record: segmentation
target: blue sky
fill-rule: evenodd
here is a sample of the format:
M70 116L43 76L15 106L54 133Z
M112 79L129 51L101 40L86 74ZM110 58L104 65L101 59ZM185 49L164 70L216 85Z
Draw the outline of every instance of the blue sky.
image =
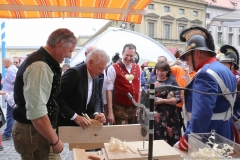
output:
M69 18L67 19L6 19L5 21L6 43L7 46L40 46L45 45L47 39L49 34L53 31L58 28L67 28L74 32L75 36L84 35L92 35L108 22L108 20L79 18Z

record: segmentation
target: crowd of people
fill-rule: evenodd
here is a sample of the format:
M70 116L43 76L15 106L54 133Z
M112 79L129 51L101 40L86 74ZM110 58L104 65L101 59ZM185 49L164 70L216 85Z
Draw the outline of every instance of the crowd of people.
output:
M23 62L18 58L4 58L3 64L7 71L2 83L4 87L0 94L7 96L6 128L1 136L3 140L13 139L16 151L20 154L22 159L61 159L60 154L64 147L63 142L59 139L57 131L58 126L80 126L83 130L92 125L85 115L102 123L110 125L122 125L139 123L139 110L128 97L129 92L135 101L140 103L143 92L148 92L148 85L154 83L156 87L163 85L173 85L207 93L205 94L194 92L187 90L167 91L155 89L155 103L154 140L165 140L169 145L174 146L182 150L188 150L188 134L192 132L197 133L207 133L214 129L217 133L231 140L237 139L238 133L234 126L234 122L238 121L240 109L239 103L240 99L238 95L230 92L236 91L238 77L238 51L232 46L226 45L221 48L221 52L226 55L220 59L216 58L215 48L212 36L206 29L199 27L192 27L182 31L180 40L187 43L186 50L182 53L181 57L174 62L169 62L165 56L159 56L155 67L146 75L144 68L136 63L135 55L138 47L131 43L124 44L122 53L117 53L112 57L112 61L109 65L110 58L104 50L92 45L87 46L85 53L86 59L75 66L71 66L67 64L60 66L65 58L70 58L78 40L71 31L63 28L55 30L49 35L46 45L28 56ZM0 150L3 149L0 137ZM233 109L235 116L230 116ZM225 95L215 96L222 93Z

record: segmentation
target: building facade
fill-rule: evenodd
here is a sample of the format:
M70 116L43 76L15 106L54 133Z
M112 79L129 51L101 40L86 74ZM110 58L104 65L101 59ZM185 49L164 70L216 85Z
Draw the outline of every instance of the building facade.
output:
M177 48L181 52L185 47L185 43L182 43L179 39L179 35L183 29L187 28L191 26L200 26L205 27L206 21L205 23L206 17L205 18L206 8L206 2L203 0L153 0L151 4L146 8L147 14L143 16L142 22L141 24L127 23L123 23L119 21L111 21L105 25L102 29L95 34L91 39L99 35L109 27L120 27L138 32L139 32L152 38L160 43L167 48Z
M222 27L220 23L212 24L211 23L212 18L221 15L231 12L237 9L240 9L240 0L206 0L207 4L206 9L206 28L212 33L214 40L216 48L216 52L218 52L220 47L225 44L228 44L233 46L238 50L240 51L240 27L238 26L236 26Z
M157 41L167 48L173 49L175 50L177 48L179 52L183 51L185 47L185 43L182 43L179 39L179 35L183 29L193 26L199 26L207 28L212 34L215 42L217 52L220 47L225 44L233 45L235 47L240 51L240 27L221 27L220 22L217 26L210 23L213 17L214 17L228 13L240 8L240 0L153 0L151 4L146 8L147 14L143 16L142 22L141 24L127 23L123 23L119 21L110 21L100 30L87 41L99 35L103 32L109 27L121 27L126 29L135 31L141 33L150 37Z

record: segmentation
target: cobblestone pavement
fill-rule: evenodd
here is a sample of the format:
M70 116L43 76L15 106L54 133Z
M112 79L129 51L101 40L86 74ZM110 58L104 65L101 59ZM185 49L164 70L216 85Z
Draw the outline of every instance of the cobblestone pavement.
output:
M4 149L3 151L0 151L0 160L21 160L20 155L16 152L14 146L12 138L11 140L3 141L3 145ZM65 145L63 152L61 154L61 159L64 160L71 160L72 158L72 151L69 151L69 147L68 143L63 144ZM2 134L6 126L6 123L5 126L3 126L0 130L1 130L1 134ZM4 113L6 112L6 108L2 108L2 109Z

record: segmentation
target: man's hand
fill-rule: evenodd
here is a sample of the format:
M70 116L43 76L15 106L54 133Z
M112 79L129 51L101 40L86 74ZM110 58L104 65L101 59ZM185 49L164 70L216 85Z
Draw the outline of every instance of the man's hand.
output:
M154 103L157 104L163 104L164 103L164 99L163 98L155 97L155 99Z
M9 95L6 91L5 96L7 99Z
M115 123L115 121L114 116L112 112L108 112L107 121L111 124Z
M54 146L52 146L53 152L56 153L61 153L63 151L64 147L64 145L62 141L60 139L57 144Z
M74 120L82 129L86 129L91 125L90 121L85 118L86 117L80 116L78 115Z
M137 121L140 122L140 109L139 107L136 111Z
M101 123L105 123L106 121L105 115L102 113L100 113L96 115L94 119L99 121Z

